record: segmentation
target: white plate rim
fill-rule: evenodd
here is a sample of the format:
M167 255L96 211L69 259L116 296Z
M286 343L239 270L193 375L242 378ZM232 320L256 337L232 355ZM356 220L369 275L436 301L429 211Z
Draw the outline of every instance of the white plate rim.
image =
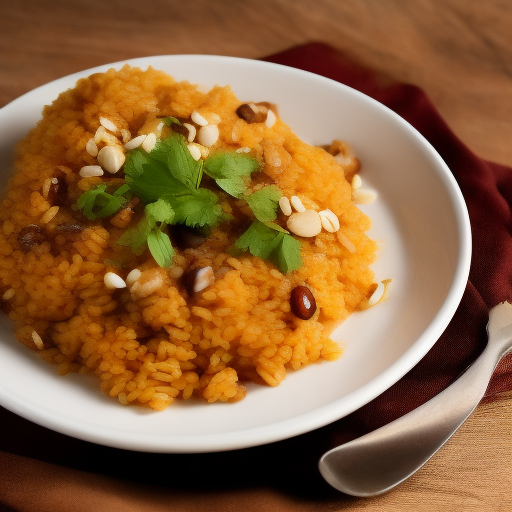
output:
M181 436L169 444L157 436L141 440L137 434L131 435L124 432L121 437L115 430L107 434L100 428L89 426L86 433L73 422L63 418L55 418L43 408L26 407L10 395L6 395L0 386L0 404L15 413L48 428L74 437L121 448L145 451L192 452L217 451L242 448L276 441L304 433L332 422L350 413L369 402L394 384L419 362L441 335L455 313L465 289L471 262L471 231L468 212L461 192L451 171L433 147L416 129L387 107L358 91L328 78L314 75L316 79L332 82L342 89L349 90L351 94L364 96L367 101L373 102L376 108L383 109L399 123L405 123L421 143L430 148L431 154L444 172L441 176L455 205L460 238L460 247L457 270L443 306L424 333L400 359L366 385L352 394L348 404L345 396L337 402L301 416L300 421L295 418L276 425L239 432L238 436L231 433L213 435L200 441L196 436ZM313 74L305 71L278 64L235 57L204 55L156 55L158 56L136 58L103 65L75 73L48 83L26 93L0 109L0 116L21 104L44 88L74 81L97 72L102 72L112 67L118 68L125 64L146 67L148 63L157 69L158 63L172 59L176 61L181 59L201 61L205 59L215 61L228 60L235 64L268 67L286 68L286 72L292 75Z

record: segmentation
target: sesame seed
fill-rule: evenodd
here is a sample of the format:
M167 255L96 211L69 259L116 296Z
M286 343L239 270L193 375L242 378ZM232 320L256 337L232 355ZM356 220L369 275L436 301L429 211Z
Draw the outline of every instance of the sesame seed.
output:
M129 151L134 149L140 146L144 141L146 139L147 135L143 134L136 137L128 141L124 146L125 150Z
M369 204L375 201L377 197L377 193L372 190L357 189L353 191L353 198L355 203L362 205Z
M279 200L279 205L284 215L289 216L292 214L292 210L291 206L290 201L286 196L282 196Z
M183 123L183 126L187 128L188 132L188 134L187 138L188 142L193 142L196 136L196 133L197 131L195 127L189 123Z
M208 121L200 114L196 111L193 111L191 115L191 120L195 123L200 126L204 126L208 125Z
M351 184L352 189L355 190L359 189L361 187L362 183L362 182L361 178L359 174L355 174L352 179Z
M116 132L118 131L118 127L110 120L104 117L100 117L99 120L101 125L108 130L112 132Z
M126 286L126 282L118 275L112 272L107 272L104 277L104 283L107 288L112 289L118 289L125 288Z
M306 209L303 204L301 200L298 196L292 196L290 199L291 204L295 209L298 212L302 212L306 211Z
M383 297L385 289L384 282L379 282L381 283L378 283L376 288L373 293L368 300L368 305L369 307L373 306L379 302Z
M266 119L265 124L267 128L272 128L276 122L276 117L274 113L271 109L268 109L267 115Z
M340 229L340 225L338 217L329 209L324 210L319 212L323 228L327 231L333 233Z
M94 140L97 145L101 140L103 140L103 137L106 133L106 131L104 127L103 126L99 126L95 133Z

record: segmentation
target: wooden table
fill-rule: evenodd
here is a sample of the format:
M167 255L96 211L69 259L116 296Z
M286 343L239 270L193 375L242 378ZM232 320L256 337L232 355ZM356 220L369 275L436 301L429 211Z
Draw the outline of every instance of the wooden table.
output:
M305 0L190 1L116 0L101 1L73 0L31 1L11 0L0 5L0 107L37 86L73 72L114 61L157 54L218 54L257 58L306 42L319 41L331 44L367 67L389 75L392 79L414 83L424 89L454 131L479 157L512 166L512 4L506 0ZM262 494L259 489L248 486L242 508L249 510L298 510L461 511L505 511L511 508L512 423L511 418L512 396L505 394L491 402L481 404L476 412L440 453L404 485L388 494L371 500L342 499L328 503L312 503L293 496L269 492ZM232 502L228 493L210 493L194 500L188 495L174 496L166 510L199 510L215 496L221 510L240 510L241 504Z

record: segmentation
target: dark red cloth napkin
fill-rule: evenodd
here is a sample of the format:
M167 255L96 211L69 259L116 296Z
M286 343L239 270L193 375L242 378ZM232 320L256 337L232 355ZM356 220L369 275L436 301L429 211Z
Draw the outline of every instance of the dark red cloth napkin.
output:
M510 168L482 160L470 151L452 132L421 89L411 85L391 83L347 60L341 53L324 44L312 43L268 57L264 60L307 70L336 80L361 91L392 109L418 129L436 149L452 171L467 202L473 234L473 259L467 288L455 316L442 336L421 362L388 391L349 416L310 433L270 445L224 453L175 455L138 453L96 445L49 431L0 408L0 510L13 510L13 493L6 490L19 486L17 505L24 510L44 510L53 491L61 485L59 510L81 510L81 499L101 503L105 509L116 510L115 491L129 488L133 501L129 510L191 510L176 506L193 496L201 504L214 491L224 498L223 504L211 502L208 510L232 510L247 509L244 499L257 493L265 501L265 491L285 492L310 503L315 510L320 506L331 507L341 496L324 482L317 471L317 459L329 448L369 432L408 412L441 391L477 357L486 343L486 326L489 309L498 303L512 298L512 180ZM489 400L498 393L512 388L512 355L498 366L487 392ZM276 502L268 510L280 510ZM107 476L117 478L101 480Z

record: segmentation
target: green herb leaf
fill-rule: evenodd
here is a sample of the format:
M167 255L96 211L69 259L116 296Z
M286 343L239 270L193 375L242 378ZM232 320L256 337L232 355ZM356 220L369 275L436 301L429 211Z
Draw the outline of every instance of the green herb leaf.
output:
M303 263L301 256L301 242L288 234L281 233L279 245L272 253L270 261L276 265L285 275L301 267Z
M242 250L248 250L253 255L268 260L271 253L277 242L276 238L279 233L258 221L254 221L246 231L236 240L235 245L238 248Z
M145 215L148 220L153 228L157 223L163 223L170 224L173 220L175 213L172 207L168 202L163 199L158 199L156 202L148 204L145 208Z
M137 226L126 231L117 239L117 244L130 247L136 255L140 255L146 249L146 244L158 265L165 267L171 267L174 251L168 235L163 231L166 227L174 218L174 211L168 202L160 198L159 200L146 206L144 212L144 216L139 222Z
M205 172L214 179L224 178L228 178L233 175L242 176L249 176L255 171L259 169L259 162L253 157L243 153L230 152L226 151L213 153L205 161Z
M162 121L166 126L171 126L172 124L176 124L180 125L182 124L176 117L170 116L169 116L162 118L161 122Z
M289 234L256 220L235 243L235 247L243 251L248 250L252 255L271 262L282 272L286 274L301 267L303 262L300 254L301 248L301 243Z
M195 190L200 182L202 171L203 162L194 160L186 146L184 137L176 133L165 139L158 141L153 150L149 154L140 147L130 152L127 156L124 168L126 181L135 194L143 201L147 203L155 201L159 198L182 193L188 190Z
M161 267L167 268L171 266L174 253L174 249L172 246L169 236L158 228L155 228L150 231L147 240L148 247L157 264Z
M265 225L270 228L279 232L289 234L289 231L283 228L277 224L273 222L264 222Z
M82 194L78 199L75 207L83 210L84 216L90 220L93 220L106 217L111 215L121 208L128 200L123 195L130 191L127 185L120 186L113 194L106 192L107 186L104 182L94 188Z
M277 212L278 202L283 194L279 187L275 185L270 185L254 192L248 196L244 196L244 198L253 212L256 218L263 223L272 221L277 218Z
M183 223L191 227L214 226L226 218L222 211L216 193L204 188L198 188L202 177L203 167L203 161L196 162L192 157L186 146L184 138L180 135L176 134L158 143L150 154L136 150L128 155L124 168L127 183L132 191L146 204L156 202L160 199L164 200L175 213L173 220L166 223Z
M218 201L218 198L214 192L204 188L201 188L182 195L169 198L175 213L174 223L180 223L185 224L190 227L201 227L214 226L227 219Z
M246 189L248 180L251 174L255 171L259 169L259 162L254 158L246 154L231 152L218 152L209 156L204 163L204 172L215 180L218 186L232 196L237 197Z
M144 216L136 226L128 229L117 239L116 243L122 246L130 247L135 254L138 255L142 254L146 248L146 243L152 228L146 216Z
M230 195L234 197L239 197L244 191L247 187L247 180L242 177L236 176L230 178L221 178L215 180L219 187Z

